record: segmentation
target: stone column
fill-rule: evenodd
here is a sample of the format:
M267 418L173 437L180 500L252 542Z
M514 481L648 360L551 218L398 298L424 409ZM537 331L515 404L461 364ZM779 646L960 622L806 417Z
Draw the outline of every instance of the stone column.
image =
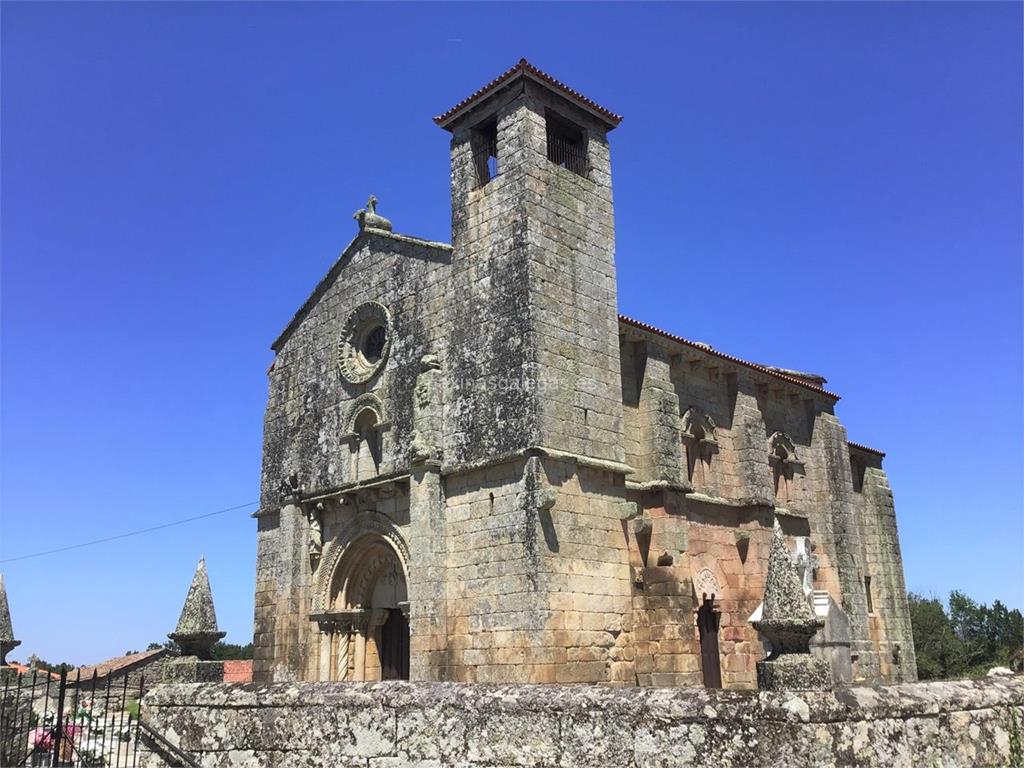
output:
M320 629L319 641L318 678L319 681L329 681L333 679L332 669L333 657L334 633L332 627L321 624Z
M343 613L318 616L319 632L318 678L321 681L343 681L347 679L350 638L353 622L351 618Z
M361 682L366 680L365 670L367 637L370 630L369 613L360 617L353 623L354 645L354 656L353 673L352 677L354 681Z
M410 451L412 470L409 501L410 520L407 617L410 623L410 679L415 680L443 680L447 642L446 563L446 531L445 508L440 472L441 414L442 403L440 361L435 355L425 355L421 361L421 372L417 378L414 405L414 436Z

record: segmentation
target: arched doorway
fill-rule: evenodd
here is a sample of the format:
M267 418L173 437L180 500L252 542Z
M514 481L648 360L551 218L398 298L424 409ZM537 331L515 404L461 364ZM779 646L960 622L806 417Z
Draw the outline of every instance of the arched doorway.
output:
M345 619L334 623L333 636L330 641L330 660L327 666L329 679L356 680L409 679L409 636L407 584L403 564L391 542L380 534L368 533L359 537L348 546L338 562L331 581L329 615Z

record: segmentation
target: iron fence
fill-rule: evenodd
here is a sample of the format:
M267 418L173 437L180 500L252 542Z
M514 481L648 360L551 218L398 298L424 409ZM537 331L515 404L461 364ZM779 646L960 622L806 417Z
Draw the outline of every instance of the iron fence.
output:
M126 675L118 679L108 676L101 678L95 672L83 681L80 670L71 678L65 670L58 676L43 669L5 677L0 705L0 766L107 766L113 768L131 768L136 765L140 755L139 737L140 733L139 707L145 690L145 678L139 677L137 686Z

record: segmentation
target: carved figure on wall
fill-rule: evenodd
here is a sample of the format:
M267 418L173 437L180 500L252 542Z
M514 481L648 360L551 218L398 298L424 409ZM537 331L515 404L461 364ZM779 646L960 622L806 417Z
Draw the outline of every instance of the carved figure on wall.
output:
M318 502L310 507L307 513L309 523L308 546L308 553L310 558L314 563L320 559L323 545L322 528L322 520L325 509L323 502Z
M713 599L721 596L722 591L717 579L712 571L707 568L702 568L693 579L693 585L695 593L699 599Z
M410 458L415 463L439 464L441 457L439 446L440 417L440 385L439 381L441 365L437 355L427 354L421 359L420 372L416 379L413 415L414 428L410 449Z
M377 200L376 196L371 194L367 202L366 207L358 210L353 214L353 218L358 222L361 230L369 228L388 231L392 231L392 225L390 221L377 213Z
M814 573L818 566L819 560L818 556L814 554L815 546L808 537L800 536L796 538L796 551L792 557L796 565L801 578L804 592L809 595L813 590L813 583Z

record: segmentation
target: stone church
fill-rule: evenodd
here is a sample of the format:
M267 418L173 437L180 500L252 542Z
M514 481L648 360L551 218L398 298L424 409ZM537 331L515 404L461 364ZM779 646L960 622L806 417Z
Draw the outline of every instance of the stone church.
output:
M915 680L915 662L893 501L879 451L850 442L835 412L838 398L818 375L753 363L618 313L610 137L622 118L524 60L434 119L450 135L452 243L432 242L396 232L373 198L356 214L358 232L272 346L258 528L254 676L257 681L390 679L752 688L767 643L750 624L759 617L773 526L779 522L814 610L825 622L812 644L839 682Z

